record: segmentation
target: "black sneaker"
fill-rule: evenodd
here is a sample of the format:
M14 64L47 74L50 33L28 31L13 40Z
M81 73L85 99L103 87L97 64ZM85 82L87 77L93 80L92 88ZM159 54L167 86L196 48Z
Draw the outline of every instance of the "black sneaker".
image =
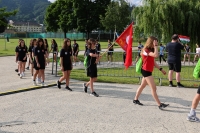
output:
M96 92L92 92L90 95L97 97L99 97L99 96Z
M167 104L161 103L159 107L158 105L159 109L161 109L162 110L170 104Z
M29 67L25 68L28 70L29 70Z
M20 73L16 74L19 76L20 76Z
M141 101L137 100L133 100L133 103L137 104L142 106L143 104L139 102Z
M67 86L64 88L68 90L68 91L72 91L72 89Z
M86 83L83 83L83 90L86 94L87 92L87 90L88 86L87 88Z
M18 69L15 69L15 72L18 72Z
M181 84L178 84L177 87L179 88L183 88L185 87Z
M60 83L58 79L57 84L57 86L60 90L61 88L61 81Z
M169 87L175 87L175 85L171 84L169 84Z

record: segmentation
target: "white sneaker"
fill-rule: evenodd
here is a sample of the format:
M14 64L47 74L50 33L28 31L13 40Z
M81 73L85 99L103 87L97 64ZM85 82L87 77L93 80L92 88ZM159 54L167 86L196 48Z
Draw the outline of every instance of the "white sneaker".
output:
M23 78L25 75L23 71L22 74Z
M39 77L37 80L38 85L39 84L41 84L41 79Z
M200 119L194 115L190 116L192 115L188 114L187 120L191 122L200 122Z
M33 85L36 86L37 86L36 81L33 81Z
M73 63L73 66L76 66L76 63Z
M44 86L42 87L47 86L44 82L43 82L42 81L41 86Z
M110 64L110 62L109 60L107 64Z
M20 76L21 79L23 77L21 73Z

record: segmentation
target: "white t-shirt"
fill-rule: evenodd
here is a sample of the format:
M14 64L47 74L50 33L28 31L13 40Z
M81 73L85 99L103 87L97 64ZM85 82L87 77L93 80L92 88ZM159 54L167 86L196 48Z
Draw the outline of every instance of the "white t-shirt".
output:
M196 53L200 54L200 48L196 48Z

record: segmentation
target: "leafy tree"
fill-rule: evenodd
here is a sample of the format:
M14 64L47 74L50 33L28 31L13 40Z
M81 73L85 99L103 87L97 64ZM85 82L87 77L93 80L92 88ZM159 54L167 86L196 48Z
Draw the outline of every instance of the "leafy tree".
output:
M93 30L101 27L100 18L100 16L104 16L104 15L106 11L105 9L110 2L110 0L73 0L73 8L75 15L75 16L77 19L77 30L82 32L86 32L87 33L87 37L89 37L89 33Z
M71 0L60 0L51 4L47 9L47 11L45 17L45 22L47 31L51 31L55 32L59 29L63 29L61 30L64 32L64 36L66 39L66 34L68 30L71 30L76 27L76 20L74 16L74 13L72 9L73 4Z
M124 0L120 0L118 1L113 1L107 6L106 10L105 17L103 16L99 17L101 18L101 22L103 26L104 26L106 30L110 30L114 31L116 26L117 31L122 32L126 26L130 24L131 22L131 12L130 8L131 8L129 4Z
M8 18L10 16L15 15L17 12L18 11L6 12L6 8L0 8L0 33L4 32L8 25L8 21L5 19Z
M191 39L191 43L196 43L196 42L200 43L200 32L197 30L200 29L200 1L198 0L184 1L186 0L143 0L144 2L143 6L137 7L133 10L133 12L139 32L143 31L145 35L152 35L156 36L161 39L165 42L169 41L171 37L174 33L190 36Z

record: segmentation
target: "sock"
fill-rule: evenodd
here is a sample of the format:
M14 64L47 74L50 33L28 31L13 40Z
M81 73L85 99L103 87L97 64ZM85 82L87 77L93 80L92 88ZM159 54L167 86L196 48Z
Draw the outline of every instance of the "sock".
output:
M180 82L177 82L177 85L180 85Z
M192 109L191 107L190 114L192 116L196 116L196 114L195 109Z
M170 81L168 82L172 85L173 84L172 81Z

